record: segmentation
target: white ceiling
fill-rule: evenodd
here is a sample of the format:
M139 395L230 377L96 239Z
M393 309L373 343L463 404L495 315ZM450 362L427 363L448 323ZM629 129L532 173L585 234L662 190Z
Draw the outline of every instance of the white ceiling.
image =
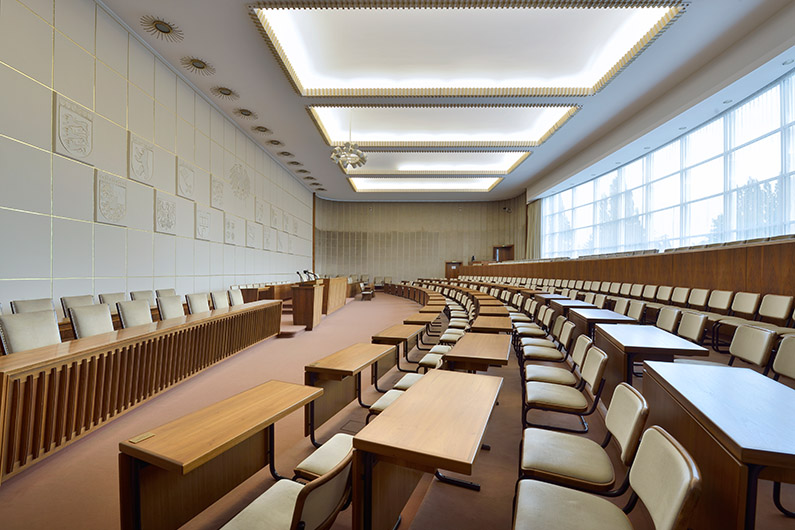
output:
M622 125L637 109L652 105L662 91L674 87L777 12L791 4L791 0L693 0L682 15L596 94L585 96L538 96L370 97L363 95L333 97L301 95L278 59L269 48L248 2L236 0L103 0L119 18L300 179L304 176L286 162L296 161L328 190L319 196L339 200L498 200L515 197L600 139L602 134ZM369 80L364 86L426 91L430 85L457 91L460 87L522 88L521 93L579 93L605 74L605 65L616 62L618 44L605 51L594 43L609 44L618 27L629 25L634 29L630 39L646 33L652 16L628 9L575 12L563 25L553 26L550 20L530 19L530 9L360 10L304 10L291 23L301 30L309 66L306 75L290 61L303 88L332 89L353 94L353 81ZM357 126L381 137L375 142L397 142L393 151L412 151L423 141L428 152L440 150L433 142L458 141L449 151L473 151L466 145L478 136L485 143L495 131L532 141L550 123L553 112L573 114L490 192L432 193L356 193L345 176L329 158L330 149L308 107L320 108L341 107L330 142L346 141L348 126L354 141ZM162 41L144 31L139 19L148 14L176 24L185 36L181 42ZM200 58L216 68L213 76L200 76L184 70L179 61L187 56ZM225 85L239 94L239 100L229 101L212 96L212 88ZM240 107L253 110L259 119L245 119L233 112ZM551 86L567 88L568 92L549 91L548 77L564 75ZM479 144L477 151L506 151L497 144ZM257 135L250 130L259 124L273 131L271 136ZM495 115L478 120L472 116L488 107ZM373 167L398 167L397 155L392 155L392 162ZM449 154L436 162L453 163ZM414 113L414 106L421 106L425 113ZM267 144L277 138L283 146ZM292 157L278 155L286 150Z

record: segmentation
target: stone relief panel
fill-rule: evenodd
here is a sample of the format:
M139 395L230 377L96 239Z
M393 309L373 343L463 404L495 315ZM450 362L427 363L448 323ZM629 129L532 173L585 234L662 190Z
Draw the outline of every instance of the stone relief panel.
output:
M128 178L145 184L152 185L154 174L155 149L153 144L135 135L131 132L128 132Z
M270 212L270 226L275 229L280 228L281 222L281 210L275 206L271 205Z
M274 230L270 228L266 227L263 232L263 248L266 250L274 250Z
M55 151L65 156L85 161L91 154L93 150L93 113L77 104L70 101L59 94L55 94L56 111L54 115L55 123Z
M155 231L162 233L175 235L177 223L176 216L177 209L176 200L168 195L158 192L155 197Z
M289 233L290 229L290 215L286 212L282 211L282 223L281 230L287 233Z
M177 195L192 200L195 198L195 171L191 165L178 159L177 164Z
M196 239L208 241L210 240L212 214L210 209L203 207L196 203L195 208L195 235Z
M211 206L216 209L223 210L224 206L224 199L225 183L220 179L212 177L211 182Z
M266 211L267 203L261 199L257 198L255 202L255 222L264 225L266 224Z
M288 234L277 230L278 235L277 242L277 251L282 253L286 253L288 249Z
M246 221L246 246L250 248L262 248L262 242L263 238L262 231L262 226L254 222L250 221Z
M297 235L299 230L299 221L297 217L293 215L292 220L292 234Z
M236 219L232 216L227 214L225 215L224 236L224 243L234 245L239 244L236 240L236 231L237 233Z
M233 193L240 201L245 200L251 192L251 180L244 166L239 163L237 163L232 166L228 180Z
M292 235L288 234L287 236L287 240L288 244L287 251L290 254L295 254L296 252L295 238Z
M97 170L95 170L96 175L95 182L95 221L97 222L121 226L127 226L127 185L125 180Z

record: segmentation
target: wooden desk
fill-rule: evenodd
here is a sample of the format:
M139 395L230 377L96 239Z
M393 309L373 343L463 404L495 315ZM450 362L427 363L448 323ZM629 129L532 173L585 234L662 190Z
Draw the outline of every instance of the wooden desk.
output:
M478 299L477 301L479 306L484 307L484 306L501 307L505 305L499 300L490 296L489 298Z
M313 330L315 326L319 325L322 317L322 307L324 286L315 284L309 284L307 285L300 285L292 287L293 299L293 321L294 325L305 325L308 332Z
M174 529L181 526L254 473L267 465L275 479L279 477L274 468L274 423L320 396L323 389L272 380L119 444L119 475L122 530L143 529Z
M440 313L444 311L447 305L430 305L430 304L423 307L418 311L421 313Z
M363 407L370 407L362 402L362 387L361 374L367 367L371 367L371 381L377 391L384 392L377 387L378 379L397 363L397 346L388 345L357 343L334 353L317 361L305 366L305 385L322 388L324 392L322 396L305 407L305 436L309 436L313 445L319 446L315 439L315 429L324 423L356 398Z
M388 344L398 346L398 355L396 363L398 370L404 372L411 372L401 368L399 362L399 348L401 344L404 346L404 358L411 363L408 358L408 352L418 343L420 334L424 331L425 325L409 325L403 324L390 327L381 331L375 335L371 339L374 344Z
M403 324L412 325L422 325L427 326L431 324L437 320L440 316L441 312L419 312L405 318L403 321Z
M496 333L505 332L510 333L512 330L512 323L509 317L478 316L471 326L471 332L490 333Z
M610 324L638 324L638 322L630 317L609 310L601 309L573 308L568 311L568 317L571 322L575 324L573 335L573 340L583 334L593 337L594 329L594 325L599 323Z
M444 354L444 358L450 370L486 371L491 365L506 366L512 349L512 339L510 335L503 335L488 333L481 333L471 332L465 334L448 353Z
M508 316L509 312L507 308L503 305L499 306L485 306L480 308L478 312L478 316Z
M540 292L533 295L536 301L543 305L548 305L550 300L557 299L570 299L562 295L558 294L551 293L547 291L548 292Z
M644 325L596 324L594 336L594 345L604 351L608 357L605 373L605 387L603 393L604 404L609 405L615 387L622 381L632 385L633 363L647 360L672 362L675 355L698 356L707 356L709 352L703 347L654 326Z
M556 317L562 315L567 317L570 309L597 309L595 305L579 300L574 300L566 298L567 299L551 299L549 302L549 306L554 310L553 323Z
M472 473L475 459L481 447L484 432L502 384L502 378L437 370L431 370L354 437L353 492L353 529L392 530L404 505L424 472L433 473L439 468L469 475Z
M262 301L143 325L0 357L0 416L6 419L0 423L0 479L4 480L26 469L161 392L224 359L279 332L281 309L281 301Z
M661 425L680 442L695 460L702 477L702 491L690 522L691 528L754 529L755 518L757 478L795 482L795 416L791 413L795 405L795 390L749 369L724 366L710 366L670 363L648 362L644 364L645 373L643 391L649 405L648 423Z
M347 277L336 277L322 280L323 289L322 304L322 314L330 314L344 306L346 302L347 292Z

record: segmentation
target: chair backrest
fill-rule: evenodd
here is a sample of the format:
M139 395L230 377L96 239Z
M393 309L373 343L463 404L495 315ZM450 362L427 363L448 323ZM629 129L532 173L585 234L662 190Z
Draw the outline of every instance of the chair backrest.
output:
M759 316L763 319L767 319L782 323L782 324L788 320L793 307L793 296L768 294L763 297L760 305L758 309Z
M775 357L773 363L772 367L775 374L775 379L782 375L795 380L795 335L784 337L780 343Z
M772 331L751 326L739 326L736 330L731 342L729 349L730 354L747 362L763 367L767 367L775 340L776 334Z
M78 339L100 334L114 331L110 310L108 304L91 305L79 306L70 308L70 318L75 337Z
M227 291L212 291L210 294L212 300L213 308L216 309L229 308L229 300Z
M606 295L602 293L598 294L596 294L592 303L598 308L603 309L606 302Z
M552 336L559 340L561 335L563 325L566 321L566 318L561 315L556 318L552 331ZM549 309L545 315L545 319L551 320L554 315L554 311Z
M682 287L675 287L671 295L670 299L671 303L675 304L682 307L686 305L690 291L690 288Z
M761 296L759 293L738 292L734 297L731 307L732 314L749 316L754 315L759 307Z
M619 293L622 297L625 297L630 296L632 285L633 284L627 283L622 283L621 286Z
M621 283L619 282L612 282L610 286L610 287L609 291L611 295L617 295L620 293L621 287Z
M160 320L166 320L172 318L182 317L185 316L185 312L181 296L169 296L167 297L157 297L157 303L158 311L160 316Z
M615 306L613 310L617 313L624 315L626 314L629 304L629 300L625 298L621 298L616 301Z
M687 307L701 309L706 308L710 293L709 289L691 289L687 302Z
M155 305L155 298L154 293L150 290L146 290L142 291L134 291L130 292L131 300L147 300L151 306Z
M592 282L590 281L584 281L582 288L585 290L590 291L591 289Z
M634 463L629 474L630 485L645 506L654 524L655 530L678 530L686 528L689 516L699 496L701 480L700 473L694 461L683 447L669 434L658 426L652 426L643 434Z
M61 297L62 308L64 313L64 317L69 317L71 308L85 306L94 304L94 300L93 295L81 295L77 296L73 296Z
M596 395L600 391L603 377L607 362L607 355L599 348L593 346L587 351L581 371L582 379L586 381L590 387L592 394Z
M664 307L659 310L656 326L661 329L673 333L677 326L682 313L681 310L670 307Z
M41 299L23 300L15 300L10 302L11 309L13 314L27 313L31 312L53 310L54 308L52 299L46 298Z
M195 293L186 295L186 299L188 308L188 313L193 314L205 312L209 312L210 308L207 293Z
M644 313L646 304L644 302L636 300L632 300L629 305L626 315L635 320L640 321Z
M126 294L123 292L116 293L105 293L99 294L99 300L100 304L108 304L111 314L116 314L117 310L116 303L126 300Z
M41 347L61 343L61 338L57 318L54 309L14 314L8 315L0 315L0 336L5 354L10 354Z
M243 305L244 301L242 291L238 289L229 289L228 293L231 306L236 306Z
M725 312L729 310L734 292L730 291L713 290L710 294L707 304L707 308L712 311Z
M591 292L584 294L584 300L586 303L593 304L596 295L592 292Z
M684 311L682 314L677 333L679 336L687 339L697 344L701 344L707 323L708 317L705 315L688 311Z
M570 347L573 337L573 333L575 328L575 324L570 321L566 320L562 325L562 327L558 341L563 349L563 350L568 351Z
M671 298L673 290L673 286L660 286L657 291L656 298L657 302L664 303L668 303Z
M655 299L657 289L657 285L645 285L643 289L642 298L650 301Z
M629 465L633 459L649 413L647 401L639 391L623 381L615 389L605 417L605 422L607 429L615 439L621 449L620 458L625 465Z
M353 450L344 459L327 473L305 485L298 495L292 521L290 528L301 528L300 524L303 523L303 528L307 530L316 530L322 528L329 528L339 512L344 507L351 492L351 473Z
M576 280L575 283L574 288L578 290L582 290L583 289L584 281L582 280Z
M602 281L599 290L603 293L609 293L611 282L606 281Z
M645 286L642 284L633 284L631 288L630 295L633 298L639 298L642 296L643 290Z
M592 340L586 334L582 334L578 336L571 354L572 363L578 367L582 367L587 352L592 344Z
M150 305L147 300L133 300L129 301L120 301L116 303L117 307L117 311L119 315L122 328L127 328L152 323L152 317Z
M176 296L177 294L175 289L171 288L172 289L157 289L156 292L156 297Z

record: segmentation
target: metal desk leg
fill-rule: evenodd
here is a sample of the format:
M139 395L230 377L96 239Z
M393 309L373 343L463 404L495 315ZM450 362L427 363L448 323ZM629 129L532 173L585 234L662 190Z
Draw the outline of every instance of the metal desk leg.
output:
M758 486L758 478L764 466L749 464L748 467L748 478L746 494L746 502L745 521L744 528L747 530L753 530L755 527L755 522Z
M378 386L378 362L375 362L371 367L371 377L374 388L377 392L382 393L386 393L386 390L380 389Z
M364 408L369 409L371 405L368 405L362 402L362 383L361 372L358 372L356 375L357 395L358 404Z
M400 363L400 346L398 343L396 351L396 367L400 372L411 373L417 373L416 371L408 370L401 368ZM404 356L409 363L408 356L407 352L408 348L408 342L407 340L402 343L405 351Z
M272 476L276 480L285 479L289 478L281 475L276 472L275 465L275 427L273 423L267 428L269 459L269 470Z
M437 479L441 482L464 488L476 491L480 491L481 487L479 484L472 482L449 477L436 470L434 474Z

